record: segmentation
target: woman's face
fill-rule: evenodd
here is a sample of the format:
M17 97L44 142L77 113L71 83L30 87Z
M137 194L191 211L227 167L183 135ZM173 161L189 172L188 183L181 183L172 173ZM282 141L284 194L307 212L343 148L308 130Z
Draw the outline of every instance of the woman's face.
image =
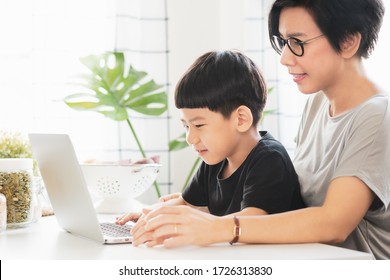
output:
M343 59L332 47L325 36L322 36L304 44L304 54L300 57L293 54L286 45L281 54L281 63L287 67L289 73L301 92L306 94L310 94L320 91L329 91L338 84L338 79L343 69ZM281 38L286 39L294 37L302 41L309 40L322 34L311 15L303 8L298 7L284 8L280 14L279 27L279 31Z

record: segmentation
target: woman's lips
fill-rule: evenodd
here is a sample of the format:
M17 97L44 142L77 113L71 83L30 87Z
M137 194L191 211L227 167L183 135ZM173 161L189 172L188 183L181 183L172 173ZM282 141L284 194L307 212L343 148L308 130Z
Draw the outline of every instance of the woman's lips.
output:
M293 80L294 82L298 83L302 81L306 76L306 74L292 74Z

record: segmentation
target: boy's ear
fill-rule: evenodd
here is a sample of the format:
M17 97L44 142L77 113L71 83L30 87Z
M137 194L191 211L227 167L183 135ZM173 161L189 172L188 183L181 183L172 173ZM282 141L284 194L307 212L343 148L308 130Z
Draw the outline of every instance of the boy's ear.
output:
M341 54L346 58L350 58L354 56L358 51L360 46L361 40L361 35L360 33L356 33L352 35L347 36L349 37L341 43Z
M248 130L252 127L253 122L253 118L251 110L246 106L242 105L238 107L235 112L236 114L237 124L237 128L239 132L244 132Z

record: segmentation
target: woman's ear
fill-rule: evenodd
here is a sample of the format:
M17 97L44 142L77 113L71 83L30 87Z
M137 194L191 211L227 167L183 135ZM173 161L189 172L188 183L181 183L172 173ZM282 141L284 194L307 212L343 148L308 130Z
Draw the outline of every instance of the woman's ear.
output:
M242 105L238 107L235 112L237 121L237 128L239 132L244 132L248 130L252 127L253 123L253 116L251 110L246 106Z
M360 33L356 33L352 35L349 35L341 44L341 53L344 58L350 58L354 56L358 51L360 46L361 40L361 35Z

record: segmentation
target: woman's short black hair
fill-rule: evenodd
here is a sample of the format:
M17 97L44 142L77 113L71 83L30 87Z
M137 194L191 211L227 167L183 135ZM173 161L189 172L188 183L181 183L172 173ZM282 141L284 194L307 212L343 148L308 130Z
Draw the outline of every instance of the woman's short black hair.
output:
M276 0L273 5L269 14L268 24L269 26L269 35L272 46L275 48L272 38L273 35L279 35L279 20L282 9L288 7L301 7L307 10L311 15L319 28L326 37L337 52L341 52L341 44L350 36L359 33L361 34L361 43L357 55L360 57L368 58L373 50L378 37L384 14L384 6L381 0Z
M212 111L221 113L225 118L229 118L232 112L241 105L245 105L251 110L253 117L253 125L256 126L260 121L267 97L266 83L259 69L252 60L243 54L237 51L220 51L218 52L208 52L198 58L187 71L177 84L175 94L175 104L177 108L206 108Z

